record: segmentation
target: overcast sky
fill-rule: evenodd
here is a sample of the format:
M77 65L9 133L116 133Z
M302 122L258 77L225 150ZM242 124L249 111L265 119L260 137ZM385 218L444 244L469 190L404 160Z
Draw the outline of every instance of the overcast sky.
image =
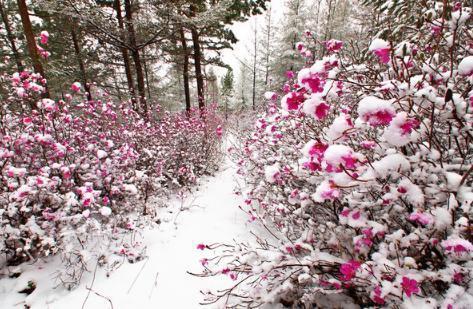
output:
M262 27L264 24L265 13L262 15L252 17L247 21L243 23L235 23L231 28L239 41L233 46L233 50L228 49L223 51L223 61L228 64L233 68L236 79L238 76L240 64L239 59L244 60L248 55L248 49L252 49L252 45L254 41L254 32L255 20L258 27ZM282 15L284 0L272 0L270 4L272 12L272 18L275 24L281 19ZM217 69L216 71L218 75L223 76L227 70L223 69Z

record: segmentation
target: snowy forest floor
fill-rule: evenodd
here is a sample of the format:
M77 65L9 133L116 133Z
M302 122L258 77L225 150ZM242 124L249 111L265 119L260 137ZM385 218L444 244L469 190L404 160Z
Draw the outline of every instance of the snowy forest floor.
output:
M201 186L196 188L183 200L174 199L170 201L170 206L161 210L161 223L158 227L144 231L142 236L146 249L146 259L136 263L125 263L107 278L104 270L98 268L97 274L87 273L78 287L70 292L60 287L55 289L54 274L61 265L57 263L46 263L37 262L31 265L22 265L22 275L18 278L4 278L0 280L0 308L23 308L27 304L34 308L157 308L199 308L203 297L200 291L228 288L234 283L228 276L205 278L189 275L187 271L196 272L202 271L202 266L199 261L208 253L196 249L198 243L212 244L218 242L231 243L235 240L246 240L251 238L251 230L259 229L255 223L250 223L245 213L240 210L238 206L243 204L242 198L233 193L236 184L235 167L227 158L216 176L201 180ZM18 293L30 280L34 280L37 284L36 290L28 296ZM91 288L94 292L90 293L86 288Z

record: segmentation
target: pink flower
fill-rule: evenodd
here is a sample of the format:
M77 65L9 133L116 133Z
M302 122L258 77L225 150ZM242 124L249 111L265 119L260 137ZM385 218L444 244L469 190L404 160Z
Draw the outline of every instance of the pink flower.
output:
M40 35L40 38L41 44L45 45L48 44L49 34L47 31L42 31Z
M303 92L294 92L294 91L287 94L282 98L281 103L282 107L288 111L293 110L298 110L301 105L304 101L305 100Z
M386 49L388 48L384 49L380 49L374 50L375 55L378 57L381 62L385 64L389 63L390 57L390 49Z
M383 305L385 302L385 301L381 295L382 291L380 286L378 284L372 293L372 298L373 302L379 305Z
M299 78L300 82L306 89L310 90L314 93L319 93L323 92L325 81L319 73L311 73L310 71L303 74L299 73Z
M397 189L398 192L402 194L403 194L407 193L407 188L406 188L403 186L399 186Z
M291 88L290 85L286 84L285 84L282 89L284 93L289 93Z
M342 48L343 47L343 43L344 42L332 39L328 41L323 42L326 48L329 52L333 52L335 53L339 52Z
M362 147L366 149L373 149L376 145L377 144L373 141L362 141L361 144Z
M286 71L286 73L285 73L287 78L290 79L294 78L295 75L293 71Z
M349 208L344 208L340 214L340 216L344 217L348 217L350 213L351 212Z
M204 258L200 260L201 265L204 266L208 265L208 259L206 258Z
M373 126L388 125L392 120L394 116L391 112L392 111L385 110L381 110L369 115L369 119L368 122Z
M356 271L357 271L361 265L358 261L352 260L348 262L340 265L340 272L342 275L340 279L340 280L345 281L349 281L356 276Z
M400 127L404 135L411 134L414 128L415 129L419 127L420 123L417 119L413 118L407 118L406 120Z
M356 166L357 161L358 163L358 159L355 157L351 155L347 155L349 156L343 156L342 159L344 162L344 164L345 168L350 169L354 169Z
M23 124L30 124L32 121L31 117L24 117L22 120Z
M323 102L318 105L317 106L315 110L315 115L319 120L323 119L327 116L330 109L330 106Z
M436 25L432 25L431 27L431 31L434 36L437 36L441 34L442 28L441 26Z
M207 248L207 246L205 244L201 243L197 245L197 249L199 250L203 250Z
M78 82L74 82L71 86L71 90L74 92L79 92L81 89L82 85Z
M102 204L104 205L108 205L110 201L108 197L106 196L105 195L102 199Z
M460 272L455 271L453 276L453 280L456 284L460 284L463 283L464 277L464 275Z
M369 48L369 50L375 54L379 59L382 63L386 64L389 63L390 59L390 44L387 42L381 39L374 39Z
M324 143L320 143L316 142L310 148L308 154L312 157L322 158L325 151L327 150L328 146L328 145Z
M433 223L433 217L428 214L423 213L419 212L414 212L416 213L412 213L409 217L409 220L417 223L423 226L429 225L429 224Z
M296 48L298 51L302 51L304 48L305 47L303 43L302 42L298 42L297 44L296 42Z
M402 284L401 282L402 289L406 294L409 297L411 297L411 295L419 292L420 290L418 284L418 283L415 279L411 279L407 277L404 276L402 279Z
M467 240L460 238L456 238L452 237L448 239L443 241L441 245L442 245L447 253L454 253L458 255L459 255L473 251L473 245Z
M223 128L219 125L216 129L216 133L219 138L222 137L223 133Z
M89 207L91 205L92 201L90 198L85 198L87 199L84 199L82 203L83 205L83 207Z
M360 211L357 211L352 214L352 218L355 220L358 220L361 216L361 215Z
M221 270L222 275L223 274L228 274L230 271L231 270L227 267Z
M312 171L321 171L321 165L319 163L311 161L307 162L304 162L303 165L304 168L309 170Z

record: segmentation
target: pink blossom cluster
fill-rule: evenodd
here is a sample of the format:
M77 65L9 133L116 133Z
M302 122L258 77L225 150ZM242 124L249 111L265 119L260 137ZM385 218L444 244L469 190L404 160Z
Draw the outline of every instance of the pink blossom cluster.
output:
M387 39L375 38L367 42L368 52L362 63L352 63L351 58L335 52L303 68L294 75L299 78L287 80L279 105L270 102L265 111L241 140L240 147L232 147L231 154L248 186L239 192L246 201L241 207L258 223L265 227L258 237L258 245L239 244L226 246L224 251L217 252L215 272L210 262L203 274L216 275L223 265L246 280L249 286L238 290L231 289L215 294L216 299L238 294L238 299L255 306L279 303L295 307L323 307L336 301L363 307L409 307L414 304L428 308L466 308L472 303L473 255L472 219L473 203L473 165L471 96L473 61L470 39L471 18L457 17L458 13L471 15L471 9L462 6L444 7L428 2L416 2L417 9L435 16L445 16L443 32L432 33L430 21ZM299 50L309 45L301 42ZM344 55L354 52L344 48Z
M157 107L151 116L146 119L134 111L128 102L117 104L105 96L89 101L82 97L80 83L74 83L71 87L72 93L65 95L65 100L55 100L41 97L47 82L40 76L26 71L14 74L8 78L11 88L11 96L2 102L3 106L0 112L0 206L1 253L6 255L8 265L13 265L59 252L66 256L71 256L71 248L87 246L89 240L94 244L101 244L108 237L117 239L117 234L136 229L142 217L152 218L155 212L148 202L151 197L163 200L173 189L194 183L199 176L212 173L217 169L220 158L219 146L223 132L222 122L214 107L184 113L168 113ZM116 253L136 260L138 251L116 249ZM98 258L102 249L93 252Z

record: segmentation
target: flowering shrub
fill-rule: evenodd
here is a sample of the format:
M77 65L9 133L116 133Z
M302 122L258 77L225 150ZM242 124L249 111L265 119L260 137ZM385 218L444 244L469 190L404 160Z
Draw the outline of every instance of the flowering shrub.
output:
M332 307L334 302L343 306L417 306L447 308L468 308L473 301L472 189L473 153L472 147L473 71L471 36L471 9L457 4L452 8L434 0L415 4L422 11L423 23L414 31L407 29L399 41L376 38L368 46L368 59L362 63L350 63L343 55L342 43L334 41L324 43L329 55L302 69L284 86L280 109L276 104L273 93L266 96L273 99L266 113L258 119L252 135L242 141L241 149L232 148L232 153L248 186L244 193L249 220L259 220L271 232L258 240L258 245L242 244L215 245L217 258L206 259L204 275L233 275L236 284L224 292L208 296L207 302L214 302L224 297L232 306L231 297L237 295L237 305L255 307L269 303L281 303L288 306ZM296 49L306 54L306 49L301 41Z
M175 187L193 183L197 177L215 170L218 165L220 136L217 129L221 122L214 109L173 114L156 110L146 121L126 104L115 104L104 94L101 100L80 102L81 84L76 82L71 87L73 94L67 94L64 100L57 101L41 97L47 82L38 75L25 72L3 79L11 84L13 91L0 110L0 222L1 239L0 251L7 256L7 264L14 265L60 252L68 266L82 268L79 272L74 269L65 272L68 278L59 278L65 283L76 282L89 261L98 260L103 264L112 252L132 260L140 258L139 243L115 244L113 240L124 231L134 231L139 224L139 217L154 214L152 204L147 203L151 194L161 198Z

